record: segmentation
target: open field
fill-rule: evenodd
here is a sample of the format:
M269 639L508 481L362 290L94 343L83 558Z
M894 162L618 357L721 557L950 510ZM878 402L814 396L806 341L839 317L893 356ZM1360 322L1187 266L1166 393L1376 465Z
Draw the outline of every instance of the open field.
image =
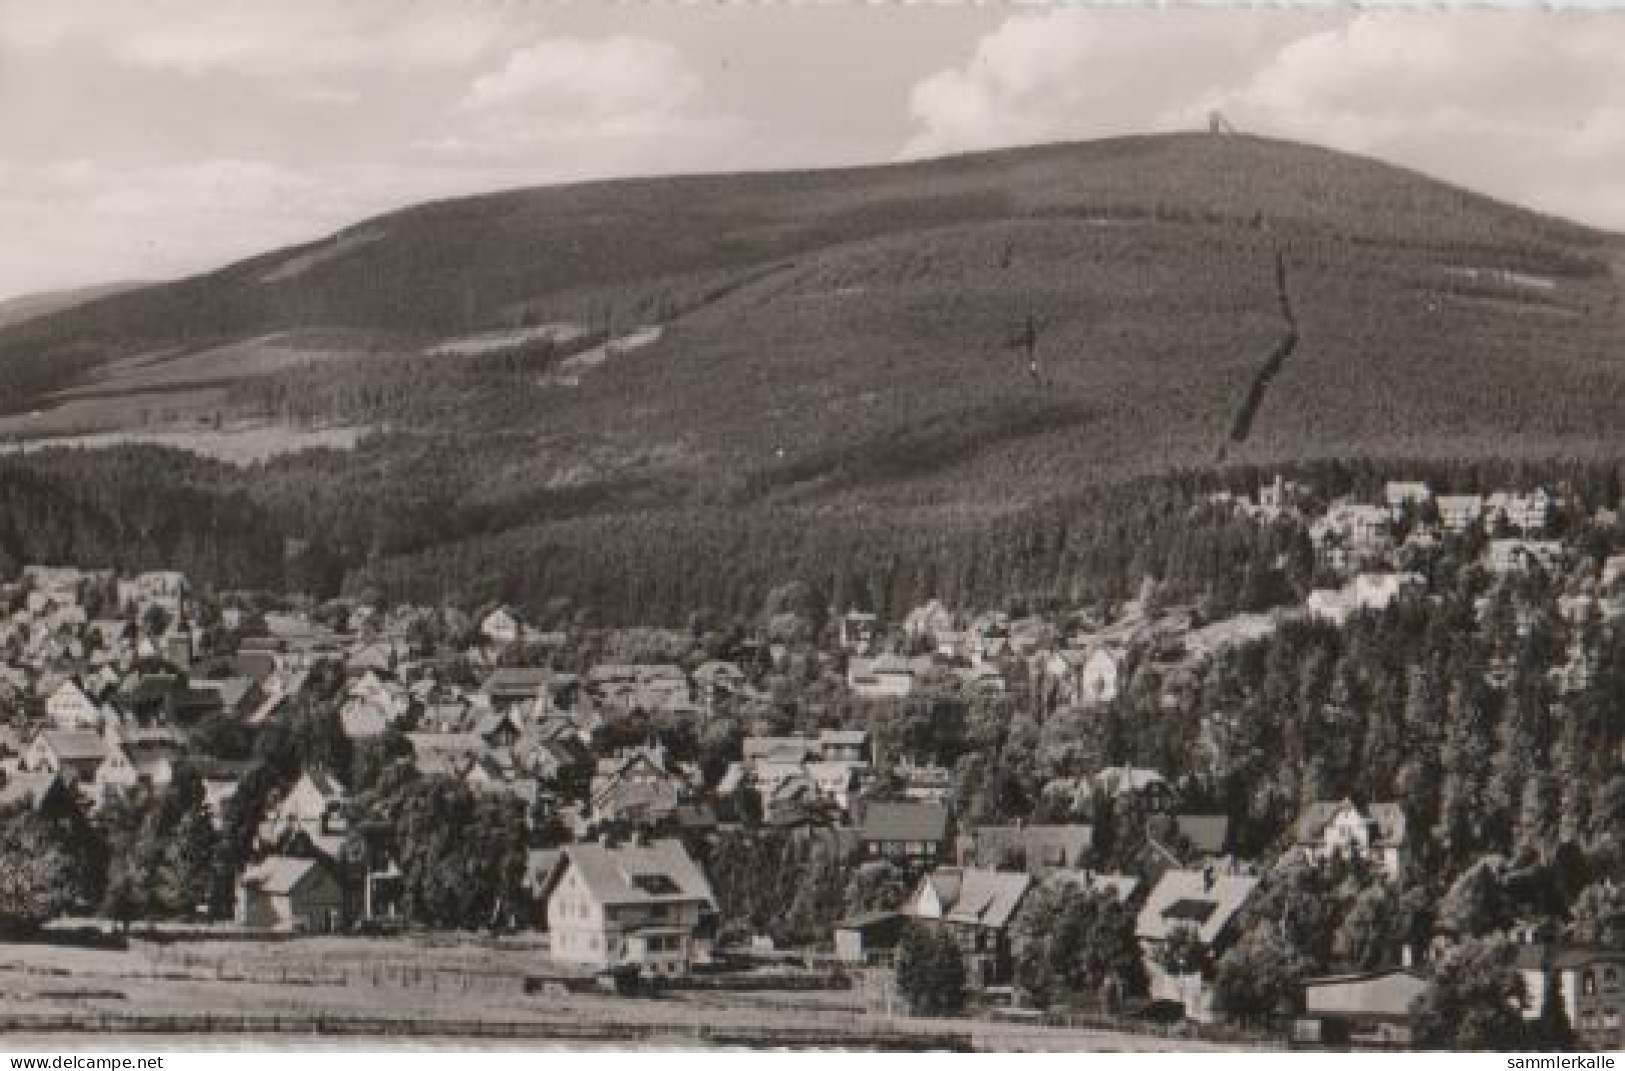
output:
M368 1047L381 1035L402 1046L434 1043L513 1048L635 1045L660 1049L772 1044L816 1048L969 1048L1042 1051L1143 1051L1215 1047L1192 1039L1088 1029L1058 1029L974 1020L915 1019L871 1014L852 992L674 993L658 999L524 993L525 975L548 966L536 939L307 939L285 942L221 940L164 944L134 939L124 951L34 944L9 945L0 950L0 1031L10 1044L59 1048L64 1040L119 1041L133 1047L283 1047L283 1035L299 1035L298 1045Z
M243 465L309 449L351 450L368 429L355 427L298 428L271 424L258 424L218 429L131 431L109 431L24 438L0 446L0 453L52 447L95 448L139 444L173 447L232 464ZM0 427L7 422L0 417Z

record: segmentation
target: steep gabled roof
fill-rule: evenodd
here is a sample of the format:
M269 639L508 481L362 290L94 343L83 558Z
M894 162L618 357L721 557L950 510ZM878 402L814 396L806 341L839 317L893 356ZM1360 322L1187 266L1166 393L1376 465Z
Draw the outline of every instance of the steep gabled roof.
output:
M921 893L929 886L942 912L940 917L946 921L999 929L1008 925L1032 885L1032 878L1025 873L996 871L984 868L943 867L923 877Z

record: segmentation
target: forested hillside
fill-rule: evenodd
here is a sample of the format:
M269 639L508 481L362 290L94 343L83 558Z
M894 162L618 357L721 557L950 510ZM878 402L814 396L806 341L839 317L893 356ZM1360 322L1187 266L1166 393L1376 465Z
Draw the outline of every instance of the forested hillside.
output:
M1625 408L1618 238L1518 209L1372 160L1247 136L1117 138L864 169L607 182L509 192L419 206L188 280L118 294L0 330L0 437L38 440L40 426L117 432L242 426L365 430L358 449L275 458L227 481L309 553L316 587L379 585L394 593L528 599L557 593L617 616L749 605L787 573L810 574L829 590L951 587L979 600L1069 584L1133 584L1137 533L1162 524L1134 481L1171 472L1328 459L1616 459ZM1056 548L1122 546L1079 563Z

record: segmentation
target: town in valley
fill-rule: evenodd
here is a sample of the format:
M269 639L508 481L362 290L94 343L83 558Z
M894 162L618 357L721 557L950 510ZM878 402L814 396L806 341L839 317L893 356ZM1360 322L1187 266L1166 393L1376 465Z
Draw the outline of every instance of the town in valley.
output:
M915 1029L928 1039L992 1030L1005 1046L1041 1046L1045 1031L1097 1030L1123 1044L1618 1049L1625 1035L1625 528L1610 478L1446 488L1430 480L1381 479L1335 495L1308 475L1262 472L1253 486L1192 488L1185 509L1199 567L1228 578L1228 594L1187 601L1166 578L1145 574L1132 598L1075 602L1055 595L982 608L873 592L837 604L801 580L780 584L753 616L694 615L685 625L604 626L582 605L407 605L361 591L330 599L197 585L185 574L60 561L28 563L0 586L0 925L0 1023L25 1031L53 1013L103 1017L207 1012L232 986L284 1014L358 1019L417 1002L474 1020L551 1006L677 1032L698 1001L713 1022L792 1016L836 1036Z

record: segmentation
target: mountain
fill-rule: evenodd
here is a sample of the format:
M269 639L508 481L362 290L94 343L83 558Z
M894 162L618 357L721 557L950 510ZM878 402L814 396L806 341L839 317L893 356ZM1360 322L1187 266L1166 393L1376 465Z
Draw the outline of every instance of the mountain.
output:
M304 537L318 532L348 564L440 552L507 532L517 544L609 548L627 522L670 543L794 538L810 526L864 543L880 527L917 523L927 532L991 523L1086 488L1154 472L1319 458L1518 458L1615 456L1625 404L1619 237L1513 207L1373 160L1253 136L1177 135L1046 146L863 169L597 182L435 202L369 220L316 243L268 253L206 275L110 296L0 330L0 435L265 422L384 429L352 453L300 455L267 465L253 491Z
M144 281L118 281L109 283L80 288L33 293L0 300L0 329L49 314L73 308L101 298L152 285Z

